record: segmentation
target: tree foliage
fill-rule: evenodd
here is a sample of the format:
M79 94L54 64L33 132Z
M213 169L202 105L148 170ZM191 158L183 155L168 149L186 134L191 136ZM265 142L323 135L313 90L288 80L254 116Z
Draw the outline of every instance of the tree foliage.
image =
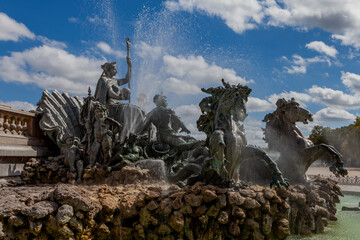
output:
M358 117L353 124L339 128L334 129L317 125L312 130L312 132L309 138L315 145L323 143L328 144L333 146L340 151L344 158L345 165L349 167L360 167L360 118Z

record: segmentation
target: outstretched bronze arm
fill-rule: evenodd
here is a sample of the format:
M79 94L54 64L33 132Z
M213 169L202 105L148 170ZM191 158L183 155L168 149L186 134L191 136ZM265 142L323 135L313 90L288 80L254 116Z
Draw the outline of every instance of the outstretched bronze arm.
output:
M172 123L174 131L176 129L181 129L180 133L181 132L184 132L188 134L192 133L190 131L181 120L180 117L177 116L173 110L169 110L171 114Z

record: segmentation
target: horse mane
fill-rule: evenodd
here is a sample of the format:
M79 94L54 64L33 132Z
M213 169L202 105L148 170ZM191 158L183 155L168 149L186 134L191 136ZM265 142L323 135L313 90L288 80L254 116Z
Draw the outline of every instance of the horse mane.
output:
M236 85L231 85L223 79L221 79L223 85L215 88L211 87L206 89L204 88L201 89L203 92L212 95L202 99L202 100L199 104L202 113L197 121L197 127L199 131L206 133L208 138L215 131L214 126L214 119L219 106L220 99L226 94L226 97L232 97L232 93L234 93L238 96L243 98L247 101L248 97L252 90L248 87L240 84Z

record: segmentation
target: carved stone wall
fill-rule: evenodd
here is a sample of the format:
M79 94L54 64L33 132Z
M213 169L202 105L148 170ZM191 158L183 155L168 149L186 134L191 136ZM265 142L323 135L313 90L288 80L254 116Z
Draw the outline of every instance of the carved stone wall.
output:
M48 149L47 148L44 141L43 134L39 127L39 120L34 113L27 112L13 109L9 106L0 104L0 177L5 177L9 176L20 175L24 162L28 160L31 157L40 157L47 156Z

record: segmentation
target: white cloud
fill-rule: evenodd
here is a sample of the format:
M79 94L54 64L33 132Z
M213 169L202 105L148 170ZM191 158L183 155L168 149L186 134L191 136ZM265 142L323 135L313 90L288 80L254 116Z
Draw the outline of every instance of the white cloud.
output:
M169 0L165 2L166 7L173 11L179 10L183 10L191 12L195 10L201 12L205 13L211 16L215 16L219 17L224 20L227 25L237 33L241 33L248 29L252 29L256 28L258 24L260 24L264 15L263 14L261 4L256 0L237 1L229 0L224 0L220 1L212 0L209 1L205 0L181 0L177 1Z
M269 17L267 24L274 26L287 26L296 27L304 29L314 28L318 27L332 33L334 38L341 40L343 45L351 45L356 47L360 47L360 17L359 13L360 5L360 1L356 0L345 0L341 1L335 0L319 0L315 1L311 0L284 0L276 2L275 0L266 0L265 14Z
M284 67L285 70L290 74L304 74L307 72L307 68L310 64L317 63L325 62L328 63L329 66L331 66L331 61L326 57L321 57L317 56L312 58L304 58L296 54L295 54L291 57L293 57L292 64L293 64L290 68L288 67Z
M12 101L4 102L0 101L1 104L4 104L10 106L14 109L28 111L33 110L37 109L35 108L37 107L32 104L28 102L18 101Z
M225 24L234 31L240 34L247 30L255 28L259 26L267 25L279 27L283 27L288 26L304 30L315 28L320 28L333 34L332 37L339 40L345 45L349 45L360 48L360 16L359 12L360 6L360 1L356 0L300 0L252 0L242 1L224 0L220 1L212 0L167 0L165 4L167 8L173 11L180 10L191 12L195 11L218 17L225 21Z
M69 17L68 20L68 22L72 23L76 23L80 20L77 18L73 17Z
M209 63L201 56L196 56L192 55L188 56L173 56L168 54L174 47L171 49L164 44L159 45L151 45L147 42L140 42L135 45L134 52L140 58L137 58L137 71L133 74L133 78L132 82L136 84L136 90L140 93L146 93L147 96L152 96L162 91L179 95L189 95L202 94L201 87L207 87L211 84L220 84L222 77L228 82L232 84L245 84L253 82L237 75L235 70L228 68L224 68L213 63Z
M16 22L16 21L4 13L0 12L0 40L5 41L16 41L16 42L21 38L28 38L33 39L35 38L35 34L30 31L24 24Z
M197 86L193 84L188 83L184 81L172 77L167 79L166 79L162 86L162 87L164 90L165 91L173 93L180 95L188 95L186 94L193 95L198 94L202 92L200 88Z
M199 132L195 124L189 123L185 125L187 126L186 127L190 130L191 134L188 134L191 136L199 140L205 140L206 138L206 134L202 132Z
M184 105L180 106L175 109L176 114L181 117L181 119L185 122L190 122L195 123L198 119L201 114L201 110L200 110L199 106L195 105L191 104L193 105Z
M308 103L313 103L322 104L332 109L340 108L341 109L360 109L360 98L356 95L347 94L342 91L324 87L319 87L315 85L310 88L305 90L305 93L296 92L292 91L288 92L284 92L279 94L273 94L265 100L256 98L249 100L250 106L249 104L248 111L250 112L254 112L257 110L251 110L251 108L259 109L257 111L265 111L274 110L276 102L279 98L284 98L287 100L294 98L301 106L306 107Z
M343 84L348 87L351 91L355 93L360 94L360 75L353 73L347 72L343 72L342 70L341 74L342 73L341 79Z
M360 53L356 50L351 49L353 48L349 48L348 53L348 54L347 58L351 59L351 60L360 56Z
M289 74L295 74L299 73L304 74L306 73L307 69L305 65L295 65L291 66L291 68L285 67L285 68Z
M73 94L81 94L85 95L89 86L94 87L101 73L101 65L105 61L103 60L81 56L76 56L62 49L45 45L20 52L12 52L10 56L4 56L0 57L0 78L4 81L8 82L31 83L35 84L41 88L50 89L55 89Z
M342 44L344 45L348 45L353 46L358 49L359 47L360 49L360 34L359 29L351 28L351 29L344 31L345 32L341 35L342 34L334 34L331 36L335 39L341 40ZM359 26L356 27L359 28ZM359 21L358 19L357 21Z
M112 49L107 43L103 42L98 42L97 45L98 48L104 52L108 54L111 54L112 53Z
M275 26L289 26L307 28L311 28L318 27L333 32L340 32L345 28L354 24L351 21L357 18L355 10L359 7L358 1L354 0L345 0L341 1L331 0L319 0L315 1L309 0L304 0L300 1L294 0L284 0L276 2L275 0L267 0L266 2L267 6L265 10L266 14L271 17L268 24Z
M43 43L43 45L50 46L50 47L59 48L64 49L62 48L67 48L67 47L66 43L57 41L55 40L48 39L47 37L41 36L36 36L36 39Z
M306 73L307 69L306 66L307 64L305 59L300 56L295 54L295 55L291 56L293 57L293 62L291 62L295 65L291 66L291 68L285 67L285 68L289 74L300 73Z
M356 116L350 113L345 110L340 109L328 108L324 108L319 111L314 115L314 119L319 122L327 122L346 121L354 121L356 117Z
M314 50L320 53L325 54L327 55L335 58L338 52L335 48L336 47L326 45L324 42L320 41L313 41L307 44L306 43L306 48Z
M149 59L149 58L154 60L160 58L162 55L162 48L158 46L151 46L148 44L142 41L140 43L135 45L136 49L136 55L137 55L143 59Z
M343 92L338 90L334 90L330 88L324 88L314 85L309 89L307 90L308 94L312 97L312 101L314 102L321 103L329 107L335 108L354 109L359 109L360 103L360 98L356 96L352 95L346 94Z
M248 113L249 112L261 112L274 110L276 107L276 105L266 100L258 98L253 97L249 97L246 105Z
M187 58L180 56L176 57L168 55L164 55L163 59L166 70L167 73L178 79L194 84L204 84L217 83L223 78L228 82L232 84L247 84L253 82L252 80L249 81L241 77L236 75L236 73L233 69L223 68L213 63L211 65L206 62L202 56L194 56L192 55Z
M312 99L313 98L309 95L305 93L301 93L293 91L289 91L291 92L285 92L278 94L273 94L268 98L269 102L273 103L275 105L278 99L283 98L287 99L285 100L290 100L291 98L295 98L295 100L303 106L306 107L305 101L306 102L310 102Z
M124 57L125 55L125 53L124 52L120 50L116 50L110 47L111 46L104 42L98 42L96 46L102 51L107 54L112 55L114 55L118 57Z
M244 124L246 136L247 141L249 145L254 145L264 147L266 146L266 142L263 139L264 136L262 128L266 127L265 126L265 124L259 121L254 119L254 118L249 117L245 120Z
M306 102L311 102L312 98L313 97L308 94L291 91L289 92L285 92L278 94L273 94L269 97L266 99L262 99L254 97L250 97L248 98L247 107L247 111L250 112L261 112L274 111L276 108L276 104L277 100L281 98L285 98L287 100L291 100L289 99L293 98L304 107L306 107L305 101Z
M196 122L201 114L201 112L199 106L195 105L191 104L193 105L183 105L178 107L174 110L177 115L178 115L185 124L187 128L191 131L190 135L197 139L202 140L204 140L206 137L205 133L201 132L199 132L196 126Z

